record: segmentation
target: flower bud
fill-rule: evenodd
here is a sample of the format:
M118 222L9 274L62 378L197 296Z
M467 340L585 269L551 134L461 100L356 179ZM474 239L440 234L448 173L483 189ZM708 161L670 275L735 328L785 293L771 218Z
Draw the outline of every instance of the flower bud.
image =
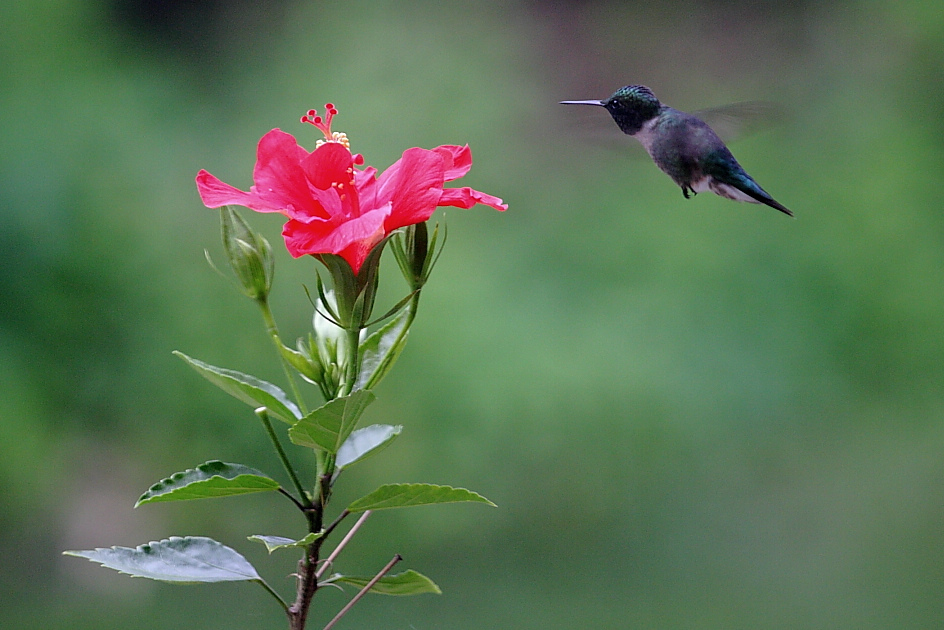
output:
M432 236L430 237L426 223L418 223L409 226L401 232L395 235L392 244L392 249L402 273L413 290L419 290L427 282L438 254L436 248L439 232L439 224L435 226Z
M220 208L221 216L221 229L223 245L229 262L239 282L242 291L249 297L259 301L265 301L270 291L274 275L274 261L270 244L262 235L252 230L234 209L227 205Z
M347 332L334 319L339 310L334 291L329 289L321 291L318 299L312 321L313 332L305 339L300 339L298 345L299 354L308 362L319 369L319 378L317 382L328 397L334 397L339 390L343 379L348 370L350 361L354 360L356 348L350 347L352 340ZM359 345L366 335L366 329L361 329L359 338L353 341Z
M415 279L419 279L423 278L425 268L429 251L428 246L428 237L427 224L424 222L408 226L406 236L407 250L411 255L412 271Z

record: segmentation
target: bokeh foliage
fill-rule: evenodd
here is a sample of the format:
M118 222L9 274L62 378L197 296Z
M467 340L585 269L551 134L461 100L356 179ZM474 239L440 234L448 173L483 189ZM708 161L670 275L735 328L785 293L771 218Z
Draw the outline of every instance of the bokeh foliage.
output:
M61 549L137 544L174 535L208 535L236 547L262 571L285 570L243 536L291 523L294 515L265 496L202 505L130 507L143 490L168 474L216 457L276 472L254 417L171 357L171 349L278 381L280 373L252 305L204 264L203 247L220 259L217 214L200 205L192 180L199 167L247 187L259 136L278 125L313 146L297 116L330 100L342 111L336 122L371 165L387 166L407 147L469 142L476 160L467 184L505 197L510 212L448 211L449 243L427 290L410 342L365 421L405 425L396 445L350 474L345 490L353 500L379 483L430 478L479 490L500 506L486 513L473 508L375 515L345 568L367 574L376 556L399 552L442 587L445 595L402 602L366 599L351 613L349 627L925 628L940 625L944 580L944 224L939 186L944 166L944 16L937 2L652 3L218 2L25 0L0 7L0 250L6 254L0 273L0 500L1 627L267 628L277 610L248 584L183 589L134 581L59 555ZM604 112L576 112L554 105L560 99L603 97L625 83L644 83L670 105L689 110L755 98L786 105L788 122L731 146L744 167L799 218L703 195L688 202L655 166L633 156ZM301 285L313 286L314 260L293 261L279 248L274 306L287 339L304 333L311 312ZM277 217L251 217L275 245L280 242ZM383 295L392 302L402 293L391 257Z

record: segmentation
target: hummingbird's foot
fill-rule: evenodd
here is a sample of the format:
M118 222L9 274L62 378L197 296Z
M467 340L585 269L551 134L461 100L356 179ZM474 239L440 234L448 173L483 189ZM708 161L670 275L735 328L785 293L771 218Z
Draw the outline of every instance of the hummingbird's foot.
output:
M683 195L686 199L690 199L693 196L697 194L693 189L688 186L682 186L682 189Z

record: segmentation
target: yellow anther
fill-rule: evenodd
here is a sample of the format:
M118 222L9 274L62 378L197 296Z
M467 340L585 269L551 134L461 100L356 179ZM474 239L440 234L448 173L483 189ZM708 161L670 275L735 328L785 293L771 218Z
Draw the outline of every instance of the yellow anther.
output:
M331 132L331 140L325 139L321 139L316 142L316 149L326 143L330 142L342 144L346 148L350 151L350 142L345 133L343 132Z

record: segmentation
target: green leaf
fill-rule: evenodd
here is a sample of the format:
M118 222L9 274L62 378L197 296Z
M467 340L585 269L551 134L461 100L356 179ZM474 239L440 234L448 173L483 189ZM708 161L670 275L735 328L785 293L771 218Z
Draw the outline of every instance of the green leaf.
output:
M374 491L350 504L347 509L350 513L362 511L443 503L460 502L479 502L495 507L495 504L477 493L461 488L454 488L446 485L420 484L390 484L381 486Z
M369 455L378 452L391 443L402 431L402 426L380 425L373 425L353 431L338 450L336 458L336 466L338 470L343 468L363 459Z
M337 453L338 450L354 429L361 415L368 405L375 400L374 394L367 390L359 390L348 396L335 399L315 410L294 424L289 430L290 439L295 444L325 451L331 454Z
M63 554L85 558L134 577L141 577L173 583L199 583L261 580L260 576L244 557L232 549L208 537L173 537L157 542L151 542L133 549L125 547L100 548L84 551L67 551Z
M258 492L278 490L279 484L259 471L240 464L232 464L214 460L200 465L195 468L176 473L155 484L139 498L134 507L147 503L221 497Z
M249 540L263 543L270 554L277 549L297 547L306 547L323 535L322 532L313 532L298 540L279 536L257 535L252 535L248 537Z
M208 380L236 398L254 407L264 406L274 415L285 422L292 423L299 419L302 415L298 407L288 397L285 392L275 385L240 372L210 365L190 357L176 350L175 355L181 358Z
M404 329L410 324L412 312L408 307L395 318L372 334L361 344L360 349L362 356L360 371L354 389L373 389L390 370L405 346L409 331Z
M402 596L425 594L426 593L441 594L440 588L427 577L413 570L409 570L402 573L390 576L384 576L372 586L369 592L378 594ZM341 582L362 588L374 577L348 576L336 574L330 577L328 582Z

